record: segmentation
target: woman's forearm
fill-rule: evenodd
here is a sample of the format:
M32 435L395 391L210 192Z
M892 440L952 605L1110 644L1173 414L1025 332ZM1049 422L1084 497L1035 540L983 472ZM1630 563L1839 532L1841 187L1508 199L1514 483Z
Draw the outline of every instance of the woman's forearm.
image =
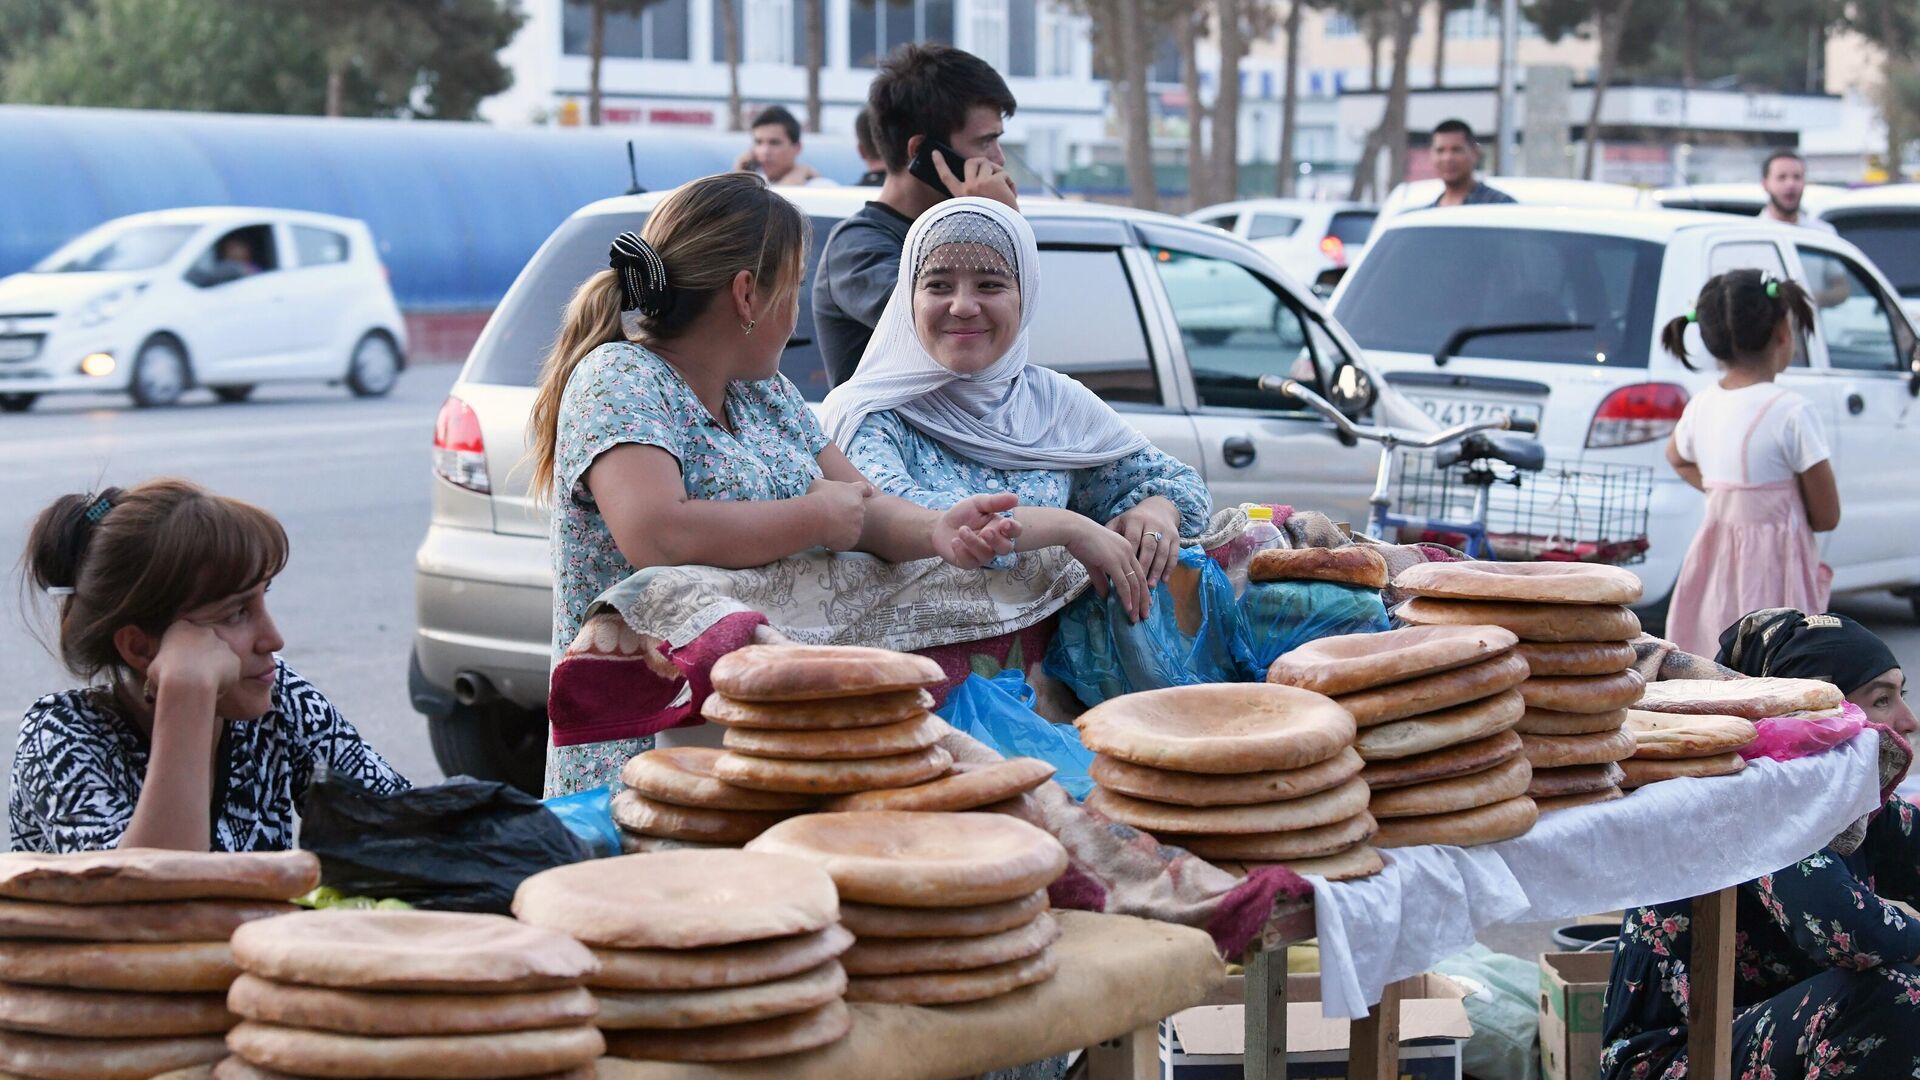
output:
M1697 490L1705 491L1702 472L1696 464L1689 462L1675 462L1673 467L1677 475L1684 481Z
M655 566L709 565L725 569L743 569L761 566L822 545L821 504L806 495L779 501L686 500L614 531L616 542L629 562L639 569Z
M116 846L124 848L142 847L206 852L211 844L211 802L214 764L222 723L215 713L216 689L202 686L161 687L155 707L151 748L146 774L129 824Z
M893 495L877 494L869 502L857 550L867 553L891 562L906 562L937 556L932 537L933 526L940 516L938 512Z
M1049 507L1022 507L1013 512L1024 529L1015 543L1016 551L1027 551L1066 545L1071 542L1076 532L1093 522L1075 511Z

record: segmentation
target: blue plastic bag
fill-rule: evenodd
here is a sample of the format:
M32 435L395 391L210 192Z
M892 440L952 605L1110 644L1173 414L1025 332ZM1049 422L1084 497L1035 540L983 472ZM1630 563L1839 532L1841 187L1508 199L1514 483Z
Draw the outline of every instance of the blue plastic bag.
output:
M1243 678L1249 681L1262 681L1274 659L1298 647L1321 638L1351 634L1383 632L1390 626L1380 592L1362 587L1320 581L1286 581L1250 584L1239 600L1240 651L1246 662Z
M1037 695L1018 670L1005 670L990 680L974 674L955 687L937 713L950 724L1007 757L1032 757L1055 766L1055 780L1077 799L1083 799L1093 785L1088 772L1094 756L1080 744L1077 730L1071 725L1054 725L1031 709Z
M1069 686L1084 705L1091 707L1123 694L1182 685L1242 681L1248 661L1237 654L1243 647L1237 631L1238 614L1231 582L1217 563L1196 548L1184 548L1179 555L1179 564L1154 590L1151 614L1137 623L1129 622L1123 606L1085 592L1064 610L1044 661L1044 671Z
M611 814L611 800L615 787L610 786L604 789L587 791L542 801L568 829L591 847L595 859L620 855L622 851L621 834Z

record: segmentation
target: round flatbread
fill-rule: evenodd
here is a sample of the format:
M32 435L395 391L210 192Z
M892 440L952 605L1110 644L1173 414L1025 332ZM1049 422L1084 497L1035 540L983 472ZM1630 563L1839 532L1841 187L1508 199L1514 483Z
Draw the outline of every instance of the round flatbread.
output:
M299 911L294 905L264 901L221 900L136 902L132 903L71 905L17 900L0 900L0 939L56 940L115 942L202 942L226 940L243 924Z
M1640 621L1630 608L1617 606L1528 603L1501 601L1441 600L1415 596L1396 609L1394 615L1403 622L1421 626L1497 626L1509 631L1524 642L1629 642L1641 633Z
M1468 810L1500 802L1527 794L1532 775L1531 765L1522 757L1517 757L1477 774L1394 789L1373 794L1368 809L1379 820L1422 816Z
M1318 876L1329 882L1357 880L1377 875L1385 869L1385 862L1380 852L1369 844L1363 843L1325 857L1283 860L1282 865L1302 876Z
M760 790L819 795L845 794L878 789L910 786L943 776L954 762L950 753L940 746L930 746L922 750L898 755L846 761L805 761L755 757L728 751L714 765L717 775L726 782Z
M220 1036L177 1038L71 1038L0 1031L0 1072L36 1080L148 1080L160 1073L216 1063L228 1054L226 1044Z
M1076 721L1085 748L1135 763L1166 769L1213 774L1298 769L1333 758L1351 743L1356 730L1349 713L1318 693L1272 684L1219 683L1182 686L1130 694L1110 699L1082 714Z
M874 811L806 815L785 821L749 844L749 852L775 852L812 860L826 868L843 898L863 903L910 907L951 907L1012 901L1051 884L1067 868L1068 856L1062 844L1044 830L1008 815L985 813L948 814Z
M1581 735L1522 735L1523 753L1536 769L1550 769L1584 765L1597 765L1624 760L1632 755L1634 746L1633 736L1624 730Z
M1537 819L1537 809L1531 799L1522 796L1465 811L1427 816L1382 820L1380 832L1373 841L1375 847L1392 848L1428 844L1462 846L1478 846L1515 838L1529 831Z
M1570 795L1587 794L1616 787L1625 776L1618 763L1609 762L1604 764L1574 766L1535 770L1525 794L1536 799L1561 797Z
M1393 583L1397 590L1412 596L1448 599L1594 605L1632 605L1641 601L1644 586L1634 573L1611 565L1570 562L1506 562L1462 561L1446 563L1425 563L1410 567L1397 574Z
M790 815L786 812L766 812L696 808L653 801L630 788L615 793L611 802L611 817L622 828L637 834L708 843L735 844L744 843Z
M236 1017L294 1027L367 1036L416 1036L476 1034L592 1024L598 1011L594 995L583 987L514 993L437 994L347 990L277 982L243 974L227 993L226 1005Z
M1029 924L1050 907L1046 890L1037 890L1023 897L994 904L949 908L913 908L863 904L851 902L842 903L842 925L862 939L911 939L973 937L995 934Z
M1514 635L1493 626L1448 628L1409 628L1378 633L1344 635L1316 640L1278 657L1269 668L1266 681L1333 695L1349 694L1478 663L1508 651L1518 642Z
M226 941L140 944L80 942L0 941L0 982L85 989L174 993L223 992L240 973Z
M516 892L512 911L521 920L570 935L598 948L680 949L733 944L818 932L838 921L838 902L833 882L814 861L758 850L695 850L601 859L554 868L526 879ZM811 815L782 823L811 820Z
M320 860L308 851L249 853L192 852L144 848L124 848L56 854L17 852L0 854L0 898L65 904L84 904L215 899L286 901L310 891L320 883Z
M798 1014L745 1023L684 1030L630 1030L611 1032L607 1040L609 1056L642 1060L701 1062L746 1061L797 1053L830 1045L850 1032L854 1017L843 1001L835 1000Z
M850 929L836 924L814 933L734 945L695 949L638 949L594 950L602 968L587 983L596 990L700 990L751 985L785 979L816 968L844 954L856 939Z
M1199 774L1174 771L1133 764L1117 758L1097 755L1089 769L1092 780L1104 789L1155 802L1194 807L1245 805L1278 802L1308 796L1342 785L1360 773L1364 763L1350 746L1324 762L1298 769L1240 774Z
M888 810L922 812L957 812L977 809L1015 798L1044 784L1056 771L1054 766L1035 758L1012 758L1001 761L982 763L955 762L949 775L910 787L874 790L836 797L826 802L824 809L833 812L872 810Z
M265 1068L252 1064L239 1057L229 1056L212 1067L210 1080L309 1080L304 1077ZM514 1080L595 1080L597 1070L592 1063L573 1069L518 1078ZM207 1080L207 1073L203 1070L196 1074L169 1073L153 1080Z
M1297 581L1327 581L1377 590L1384 589L1388 582L1388 568L1383 556L1364 545L1354 544L1336 548L1267 549L1255 552L1247 567L1248 579L1253 582Z
M450 912L334 909L302 913L245 925L231 938L235 960L245 972L282 982L353 989L463 992L553 989L577 985L596 968L590 951L566 935L498 915ZM590 864L603 870L623 860L607 858Z
M923 938L901 939L861 938L842 960L850 974L859 977L969 970L1006 963L1032 956L1051 945L1059 936L1060 930L1051 916L1043 912L1026 924L993 934L950 938Z
M1754 722L1739 717L1661 713L1630 710L1624 727L1634 738L1635 747L1632 757L1639 759L1679 759L1707 757L1744 748L1758 736Z
M1624 708L1602 713L1570 713L1528 708L1514 727L1521 734L1562 736L1603 733L1621 730L1630 712Z
M729 750L752 756L804 760L843 760L882 757L913 752L934 745L948 729L944 721L929 712L888 725L848 729L812 731L781 731L730 726L723 734L723 745Z
M1544 677L1560 677L1606 675L1626 670L1636 664L1637 654L1632 643L1623 642L1578 642L1556 643L1522 642L1516 649L1516 653L1526 660L1533 675Z
M1485 770L1520 753L1523 746L1517 733L1509 730L1466 743L1408 757L1368 763L1359 775L1375 792L1450 777L1468 775Z
M996 997L1050 979L1059 966L1055 954L1049 949L1029 957L1003 964L964 971L883 976L850 979L847 997L849 1001L907 1005L935 1005L954 1004Z
M839 960L831 960L813 969L782 980L745 986L702 990L645 992L603 990L598 993L599 1009L598 1026L606 1031L638 1029L676 1030L742 1023L796 1014L839 1000L847 987L847 974Z
M179 994L69 989L0 983L0 1028L21 1032L95 1039L109 1032L115 1037L150 1037L216 1035L224 1032L238 1020L226 1007L224 995L217 993Z
M356 1036L244 1021L227 1034L227 1044L234 1053L257 1065L306 1077L343 1078L435 1077L450 1080L511 1077L565 1070L589 1064L602 1054L607 1046L598 1028L586 1025L480 1035L385 1037Z
M1129 826L1156 834L1161 832L1218 835L1237 835L1280 832L1314 828L1344 821L1367 809L1368 791L1366 783L1356 777L1329 791L1280 802L1241 806L1186 807L1146 801L1097 787L1087 797L1085 805Z
M1664 780L1683 778L1706 778L1739 774L1745 767L1746 761L1735 751L1706 757L1671 760L1643 759L1630 759L1619 763L1626 777L1620 785L1624 789L1633 789Z
M1366 728L1484 699L1520 686L1528 680L1530 672L1527 663L1512 651L1468 666L1335 698L1336 702L1353 714L1357 727Z
M711 694L702 705L702 714L707 720L729 727L792 731L799 730L811 731L867 728L895 723L929 712L935 707L935 698L924 690L913 689L880 694L791 702L753 702L737 700L720 693Z
M1728 680L1663 680L1648 685L1638 706L1641 710L1670 713L1734 716L1751 720L1788 716L1801 712L1836 708L1843 704L1844 696L1835 685L1817 680L1776 678L1749 678Z
M1618 786L1611 786L1597 791L1534 799L1540 814L1582 806L1594 805L1620 800L1625 794Z
M938 685L947 678L938 663L926 657L884 649L854 646L749 645L722 656L710 670L712 689L735 700L753 702L811 701L920 690Z
M690 807L750 811L791 811L813 808L818 800L803 795L769 792L737 787L720 780L713 774L714 765L725 752L713 747L687 746L653 749L632 758L622 770L621 779L626 786L657 802Z
M1408 719L1380 725L1361 731L1355 741L1355 748L1367 762L1409 757L1480 740L1512 728L1526 709L1518 690L1510 690L1485 700Z
M1519 685L1519 689L1529 708L1567 713L1609 713L1631 706L1638 701L1646 683L1637 671L1628 669L1611 675L1555 677L1534 676Z
M1198 856L1211 860L1233 860L1271 862L1330 857L1364 843L1377 832L1377 822L1369 812L1364 812L1330 825L1284 832L1234 835L1195 835L1165 834L1157 836L1163 844L1183 848Z

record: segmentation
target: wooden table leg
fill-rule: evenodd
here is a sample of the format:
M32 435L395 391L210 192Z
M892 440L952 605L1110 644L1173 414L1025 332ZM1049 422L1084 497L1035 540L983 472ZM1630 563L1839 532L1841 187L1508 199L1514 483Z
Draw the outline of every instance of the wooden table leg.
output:
M1158 1029L1156 1025L1137 1029L1120 1037L1087 1048L1087 1080L1156 1080L1160 1075Z
M1734 977L1735 889L1731 888L1692 899L1691 929L1692 937L1689 977L1688 1077L1692 1080L1730 1080L1732 1073L1731 1027L1733 1012Z
M1287 954L1284 942L1275 950L1252 950L1245 956L1245 1011L1244 1080L1285 1080L1287 1036Z
M1350 1025L1350 1057L1348 1075L1349 1080L1395 1080L1400 1074L1399 1053L1400 1003L1404 988L1404 983L1393 983L1384 988L1381 999L1367 1017L1352 1021Z

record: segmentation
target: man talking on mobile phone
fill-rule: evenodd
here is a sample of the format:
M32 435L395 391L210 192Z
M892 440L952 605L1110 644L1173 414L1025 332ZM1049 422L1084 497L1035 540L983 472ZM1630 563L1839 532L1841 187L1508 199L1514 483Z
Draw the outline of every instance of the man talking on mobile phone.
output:
M877 147L886 166L878 197L834 227L823 248L812 291L816 336L830 384L836 386L852 376L896 284L905 238L916 217L951 196L988 197L1018 210L1017 191L1000 144L1005 119L1015 114L1016 102L1004 80L986 62L962 50L939 44L907 45L899 47L883 64L869 91L868 110ZM928 140L954 151L965 163L956 171ZM909 171L917 156L923 158L922 174L939 178L940 188Z

